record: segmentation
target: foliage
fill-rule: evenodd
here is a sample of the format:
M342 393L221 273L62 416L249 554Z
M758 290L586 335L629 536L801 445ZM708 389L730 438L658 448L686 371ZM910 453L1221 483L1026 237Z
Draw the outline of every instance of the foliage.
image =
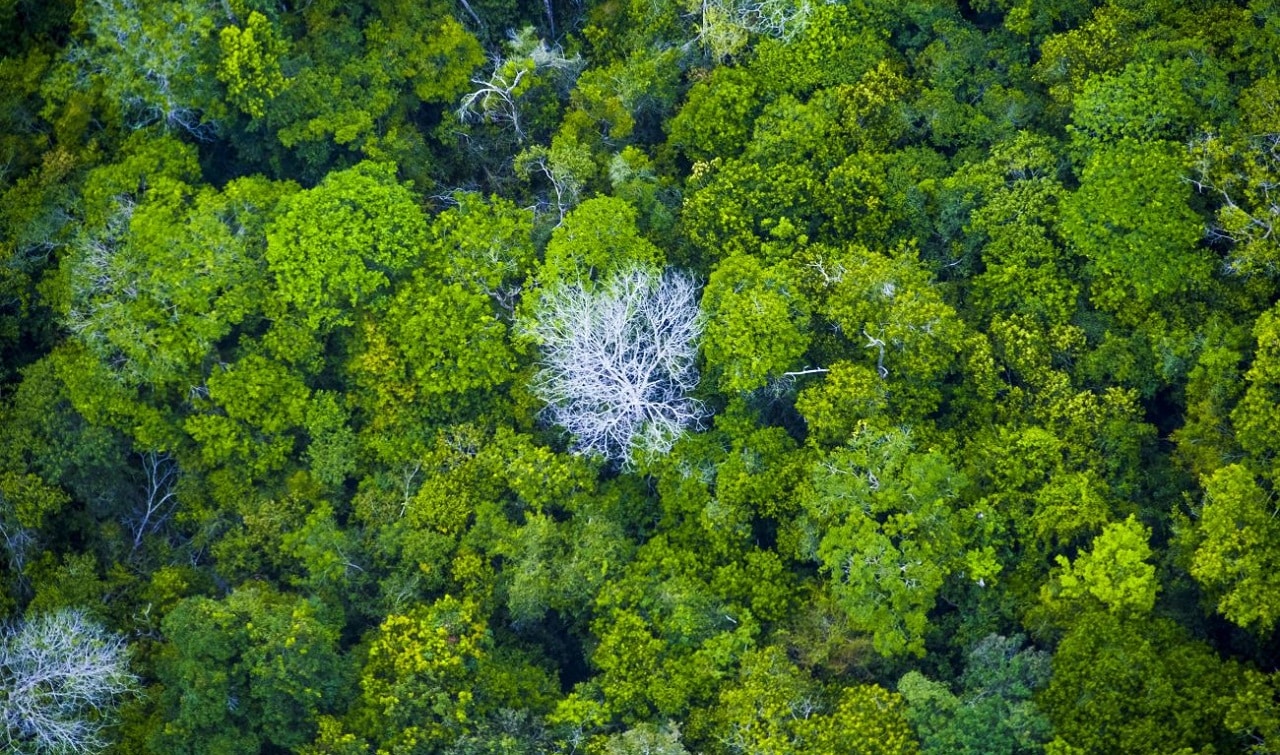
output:
M610 755L621 753L1265 753L1278 749L1280 394L1280 8L1274 0L847 0L306 0L0 0L0 624L0 742L15 752ZM84 661L89 672L29 685Z

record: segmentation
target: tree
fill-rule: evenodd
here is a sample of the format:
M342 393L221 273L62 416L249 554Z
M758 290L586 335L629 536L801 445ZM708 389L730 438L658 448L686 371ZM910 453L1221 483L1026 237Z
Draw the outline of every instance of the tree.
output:
M132 691L137 681L127 668L125 640L107 630L79 609L63 609L21 622L0 638L0 721L5 725L0 737L9 752L43 755L97 752L106 745L102 733L119 698Z
M1125 521L1108 525L1094 540L1090 551L1081 553L1073 562L1061 555L1057 556L1059 570L1053 581L1042 590L1042 599L1051 605L1061 601L1074 613L1082 606L1098 600L1114 613L1128 612L1136 614L1147 614L1153 609L1159 585L1155 576L1155 567L1147 562L1152 556L1148 543L1151 532L1131 515Z
M807 306L797 287L794 275L783 265L765 268L753 256L735 255L720 262L711 276L702 301L708 316L707 331L703 349L709 371L715 374L721 389L727 392L756 390L796 366L809 343Z
M199 190L161 175L147 175L148 192L138 204L123 200L103 229L89 228L72 243L68 266L69 304L66 321L72 333L125 383L184 392L201 380L201 372L221 340L258 313L266 294L261 229L282 197L297 188L256 178L232 180L220 193L206 187Z
M540 84L558 83L567 90L585 64L580 56L567 57L559 46L549 46L544 40L536 38L532 26L513 33L508 45L511 56L495 59L489 78L472 78L473 90L463 97L455 114L461 122L488 122L510 126L518 142L523 143L528 137L528 127L522 112L527 106L527 101Z
M1234 665L1222 662L1208 645L1191 640L1183 629L1168 619L1126 617L1107 611L1090 611L1077 616L1075 626L1067 633L1054 653L1050 683L1037 700L1050 719L1058 740L1079 750L1060 749L1056 752L1107 753L1174 753L1221 743L1230 752L1222 721L1240 675Z
M1207 194L1219 203L1214 226L1210 232L1214 240L1230 242L1231 246L1227 270L1245 275L1259 271L1274 275L1280 262L1280 192L1280 116L1274 104L1280 96L1280 77L1273 74L1258 81L1241 95L1241 107L1245 122L1242 136L1231 137L1210 132L1199 136L1192 144L1194 174L1193 183L1202 194Z
M786 755L799 752L838 755L914 755L920 751L905 719L903 697L875 685L858 685L841 689L828 697L814 680L789 661L784 650L774 645L745 654L737 681L722 688L714 716L722 752L761 755Z
M1278 510L1273 493L1264 488L1243 465L1233 464L1222 468L1204 480L1205 500L1200 512L1199 541L1190 568L1191 574L1217 598L1217 610L1239 626L1255 630L1264 635L1272 632L1280 616L1280 524L1276 519Z
M814 7L806 0L703 0L694 7L701 17L697 39L708 49L715 60L720 61L732 56L745 48L752 34L789 41L805 28Z
M533 320L522 323L525 333L542 346L542 366L530 387L547 405L546 418L573 434L577 451L627 463L639 453L666 453L684 429L697 426L708 413L702 403L688 395L699 383L695 360L703 325L693 278L673 271L659 276L640 270L621 273L599 288L579 282L542 291Z
M368 661L361 674L360 720L370 738L382 742L385 751L411 753L428 751L417 746L437 748L466 732L477 708L476 672L481 661L492 651L493 642L477 605L446 596L432 604L419 606L407 615L390 614L382 623L369 646Z
M266 261L278 284L278 298L296 307L311 330L351 324L350 310L372 307L393 279L419 261L427 236L427 223L411 191L397 181L392 166L365 162L345 171L330 173L319 186L286 199L276 220L267 229Z
M325 609L318 601L287 596L261 584L249 583L219 601L199 596L182 601L166 615L161 625L167 642L157 668L165 687L161 700L165 722L155 733L159 751L189 755L255 753L269 743L281 748L301 747L313 734L318 714L333 713L346 696L351 683L337 650L338 628L324 621Z
M969 538L965 523L975 518L957 504L967 481L939 450L915 451L909 434L898 429L884 434L863 423L845 448L823 455L813 466L811 488L802 495L805 514L794 524L801 557L816 559L830 576L830 592L858 629L872 633L876 650L885 655L924 654L924 640L930 614L946 581L962 573L973 583L994 576L1000 567L981 551L966 552Z
M1185 161L1180 146L1160 141L1142 142L1126 137L1097 150L1082 169L1080 189L1063 200L1063 233L1073 246L1091 262L1094 268L1093 297L1098 306L1114 311L1152 302L1164 296L1202 288L1212 272L1209 259L1196 247L1203 234L1203 222L1190 206L1192 187L1182 179Z
M972 755L1013 755L1037 753L1052 731L1047 720L1032 701L1032 694L1047 682L1050 673L1048 652L1022 648L1023 638L989 635L978 642L968 654L965 672L960 679L964 691L957 695L945 684L929 679L917 671L908 672L899 682L898 689L907 702L907 718L920 737L926 755L937 753Z
M198 138L208 138L216 128L214 119L220 115L219 94L215 77L216 45L212 41L217 20L212 4L191 1L157 4L132 0L100 0L82 5L81 16L92 40L90 44L73 46L71 59L103 87L110 102L117 107L124 126L135 128L158 121L166 128L182 128Z

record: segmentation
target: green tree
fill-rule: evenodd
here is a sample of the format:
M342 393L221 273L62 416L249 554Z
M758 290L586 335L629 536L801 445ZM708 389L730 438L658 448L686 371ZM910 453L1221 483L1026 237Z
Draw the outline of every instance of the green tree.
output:
M748 391L763 387L769 380L779 378L787 369L795 367L808 346L808 315L806 303L794 281L795 276L784 266L763 267L753 256L734 256L719 262L711 276L703 295L701 306L708 316L702 350L710 371L724 392Z
M797 522L796 541L801 557L817 559L830 578L830 590L857 628L871 633L877 650L886 655L909 653L922 656L929 616L946 581L964 571L972 582L993 576L999 566L966 553L969 537L956 504L967 482L940 451L915 451L910 436L902 431L882 432L864 424L845 448L831 451L813 466L812 488L801 495L805 516Z
M898 683L898 690L907 704L907 719L919 735L924 753L987 753L992 754L1039 753L1051 733L1051 726L1032 700L1032 695L1049 680L1049 653L1022 647L1024 638L989 635L974 645L967 654L965 670L960 680L963 691L956 695L948 685L930 679L917 671L907 672Z
M1052 583L1043 590L1042 599L1051 604L1077 605L1097 601L1114 613L1129 612L1140 615L1150 612L1154 605L1159 586L1155 574L1155 567L1148 562L1152 555L1149 545L1150 531L1131 516L1122 522L1107 525L1093 541L1092 548L1072 561L1063 556L1056 557L1059 569Z
M162 626L167 642L157 665L164 688L161 700L165 723L156 732L155 746L168 753L254 753L264 746L296 747L310 741L318 714L338 711L347 697L348 672L337 651L338 629L325 621L323 609L313 601L282 595L265 585L249 583L220 601L199 597L182 601L163 619Z
M1192 189L1183 179L1187 164L1180 148L1167 142L1141 142L1126 137L1095 151L1082 170L1080 188L1063 201L1063 233L1068 240L1094 266L1092 295L1099 306L1114 311L1151 302L1164 296L1204 288L1210 275L1210 262L1197 243L1203 235L1203 222L1189 205Z
M1195 750L1216 744L1227 746L1222 722L1229 696L1239 674L1233 665L1222 662L1208 646L1187 637L1185 631L1166 618L1125 618L1106 611L1080 614L1054 653L1051 682L1036 700L1053 724L1057 740L1086 753L1170 753L1185 748Z
M315 188L292 195L282 204L278 217L267 227L266 259L281 301L295 307L308 328L321 330L354 322L353 312L369 308L378 309L386 289L422 258L428 225L410 189L396 180L392 166L367 162L345 171L330 174Z
M1233 464L1221 468L1204 480L1204 503L1200 510L1197 545L1191 565L1191 573L1217 599L1217 610L1238 625L1265 634L1272 630L1280 616L1277 600L1280 596L1280 577L1277 573L1280 552L1275 547L1280 537L1280 522L1276 521L1277 507L1270 492L1243 465Z
M429 605L422 605L406 615L392 614L383 621L368 645L368 660L360 674L360 696L356 711L357 731L390 753L423 753L436 750L470 729L474 724L478 704L475 680L478 667L491 652L494 644L476 603L445 597Z

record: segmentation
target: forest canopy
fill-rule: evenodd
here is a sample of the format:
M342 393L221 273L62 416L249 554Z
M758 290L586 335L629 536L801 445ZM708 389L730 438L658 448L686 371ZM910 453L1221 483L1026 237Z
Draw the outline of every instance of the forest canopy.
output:
M1280 753L1280 1L1272 0L358 0L0 0L0 748L25 755L546 755L1056 755Z

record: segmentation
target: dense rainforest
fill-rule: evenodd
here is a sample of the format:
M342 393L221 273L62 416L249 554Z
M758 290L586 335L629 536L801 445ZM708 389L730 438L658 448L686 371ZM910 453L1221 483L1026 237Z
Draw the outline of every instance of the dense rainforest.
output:
M0 746L5 752L149 755L531 755L1280 754L1280 0L0 0Z

